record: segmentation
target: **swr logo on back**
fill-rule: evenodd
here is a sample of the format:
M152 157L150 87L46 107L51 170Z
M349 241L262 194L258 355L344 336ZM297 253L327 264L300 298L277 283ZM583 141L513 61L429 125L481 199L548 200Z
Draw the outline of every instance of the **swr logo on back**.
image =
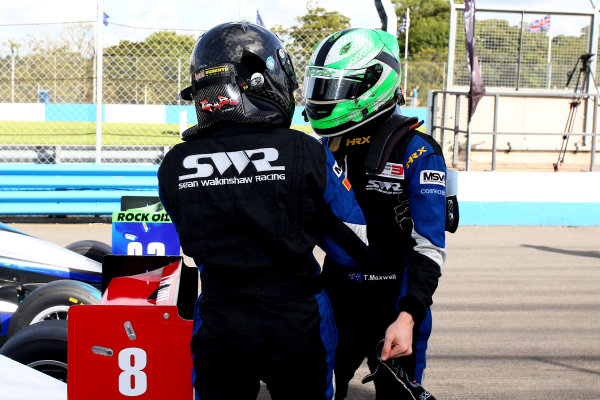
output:
M262 172L280 170L285 170L285 166L275 166L270 164L278 159L279 154L276 148L260 148L260 149L236 151L234 152L224 152L190 155L184 158L182 163L184 168L197 171L194 173L179 176L179 181L197 178L206 178L212 176L216 168L219 174L222 174L233 165L240 175L251 162L253 164L257 172ZM209 160L213 163L205 163L204 160Z

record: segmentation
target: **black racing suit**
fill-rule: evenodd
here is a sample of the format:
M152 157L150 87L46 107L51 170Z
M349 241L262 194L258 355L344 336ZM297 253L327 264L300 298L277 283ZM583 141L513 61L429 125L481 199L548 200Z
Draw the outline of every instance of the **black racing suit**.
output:
M197 134L194 139L177 145L166 155L158 172L160 198L176 227L184 253L193 258L200 270L201 294L195 306L192 345L194 368L194 383L197 399L255 399L259 390L260 380L264 381L273 399L330 399L333 395L332 374L337 334L329 302L320 282L320 266L312 254L315 245L321 246L341 265L356 266L352 259L366 255L364 218L357 204L347 179L329 151L316 140L300 132L288 129L225 126ZM344 243L348 251L338 246L338 242Z
M412 356L400 358L401 364L410 377L420 383L425 365L425 352L431 328L431 316L429 307L432 303L432 296L437 286L445 256L445 164L440 146L429 136L411 129L395 144L387 145L388 158L382 172L374 175L366 172L365 163L373 138L390 119L385 119L342 136L338 150L333 152L339 165L343 166L355 192L356 197L365 216L371 261L369 269L360 273L346 269L330 257L326 257L323 276L326 290L331 300L338 329L338 346L336 354L336 399L345 399L349 382L366 356L372 372L377 364L376 345L384 338L386 329L397 317L400 311L408 311L415 320ZM393 383L384 381L390 376L375 374L376 399L399 399Z

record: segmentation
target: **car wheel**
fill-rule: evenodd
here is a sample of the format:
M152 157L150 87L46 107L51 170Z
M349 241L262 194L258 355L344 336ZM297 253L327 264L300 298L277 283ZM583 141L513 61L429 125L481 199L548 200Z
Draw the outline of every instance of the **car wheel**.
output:
M37 288L21 302L11 319L8 327L7 336L9 338L25 327L46 320L66 320L68 317L68 310L70 306L84 304L82 305L99 304L101 297L101 292L97 289L89 284L83 282L72 280L57 280L45 284Z
M68 245L64 248L89 258L95 261L101 262L104 255L111 254L113 249L108 245L102 242L91 240L81 240Z
M18 332L6 341L4 345L0 348L0 354L12 359L62 381L67 382L67 347L68 325L67 320L51 320L28 326Z

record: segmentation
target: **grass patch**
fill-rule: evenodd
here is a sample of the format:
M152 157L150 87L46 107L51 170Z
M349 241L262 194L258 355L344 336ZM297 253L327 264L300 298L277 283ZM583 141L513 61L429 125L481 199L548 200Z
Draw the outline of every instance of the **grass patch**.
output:
M40 145L94 145L96 141L96 125L92 122L21 122L6 121L0 123L0 144L7 145L31 144ZM178 124L154 124L132 123L102 123L102 144L107 145L171 145L180 141Z
M0 126L0 145L71 145L75 146L96 145L96 124L92 122L66 122L56 121L45 122L1 121ZM173 145L181 142L179 134L179 124L131 123L102 123L102 145ZM312 128L308 125L293 125L292 128L307 133L312 133Z

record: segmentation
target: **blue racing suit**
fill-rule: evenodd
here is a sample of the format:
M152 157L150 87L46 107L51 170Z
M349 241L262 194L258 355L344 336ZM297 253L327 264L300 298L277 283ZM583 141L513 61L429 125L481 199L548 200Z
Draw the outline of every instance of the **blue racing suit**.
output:
M373 159L373 141L392 120L383 118L383 122L377 121L343 135L336 144L332 138L324 139L324 144L331 147L338 162L345 170L366 220L370 259L369 267L360 271L349 271L330 257L326 257L323 276L326 290L331 300L338 329L338 346L336 354L336 399L346 398L349 382L365 357L372 372L377 365L376 346L384 338L386 329L398 316L400 310L410 313L415 321L412 356L399 358L401 364L410 377L420 383L425 365L425 353L431 328L430 307L445 258L445 223L446 217L445 164L441 148L431 137L408 127L386 138L385 146L374 155L380 162L378 171L368 170L365 165L368 158ZM385 381L391 377L376 374L374 380L378 399L399 399L394 382Z
M331 153L316 140L300 132L285 128L232 126L209 129L174 147L165 157L158 171L160 198L176 227L184 253L193 258L200 270L201 294L195 306L192 344L196 398L204 400L225 399L255 399L263 380L273 399L331 399L333 395L332 374L337 334L329 300L322 288L320 277L321 267L312 254L316 245L322 246L333 260L346 267L357 267L354 261L366 257L366 224L348 181Z

